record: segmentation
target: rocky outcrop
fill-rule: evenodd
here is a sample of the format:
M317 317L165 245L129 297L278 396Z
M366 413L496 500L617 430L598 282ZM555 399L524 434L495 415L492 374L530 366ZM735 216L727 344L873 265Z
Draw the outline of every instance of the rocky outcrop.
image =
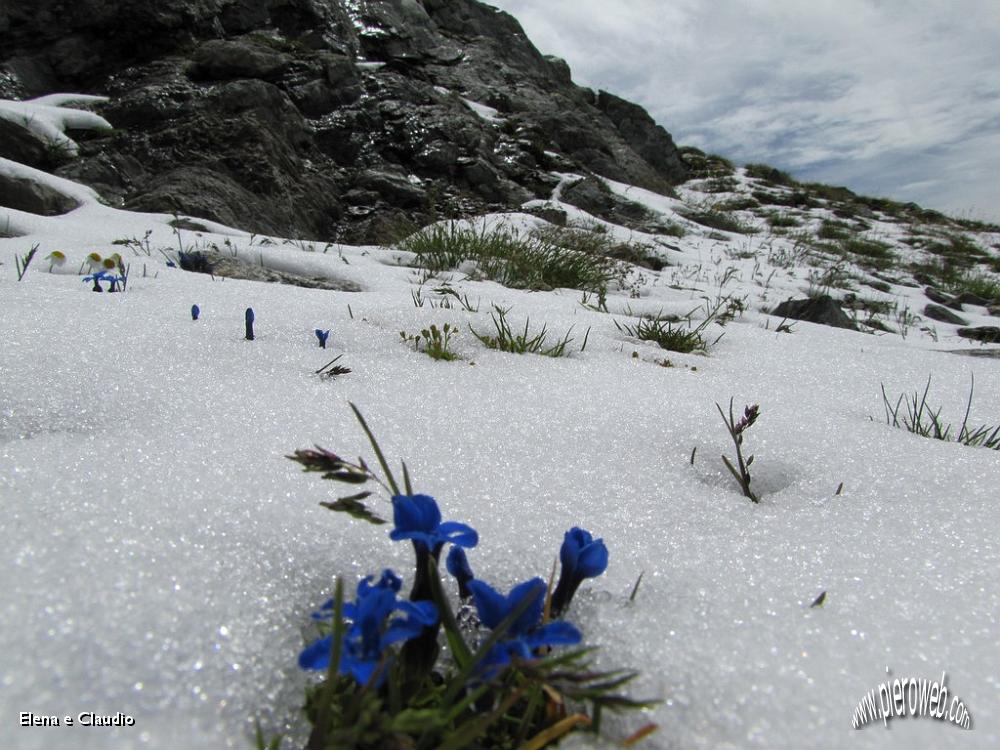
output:
M858 330L856 325L844 312L838 303L828 295L799 300L788 300L780 304L772 310L770 314L777 317L787 318L853 330Z
M3 3L0 26L0 97L25 98L64 89L103 94L111 99L100 111L117 128L113 133L80 135L81 157L58 172L92 186L111 202L131 208L199 215L250 230L296 237L371 241L384 240L388 216L417 225L438 217L515 207L532 198L548 198L555 184L551 170L587 172L666 193L687 174L670 136L637 105L574 85L566 62L540 54L513 17L474 0L107 0L39 0L33 3Z

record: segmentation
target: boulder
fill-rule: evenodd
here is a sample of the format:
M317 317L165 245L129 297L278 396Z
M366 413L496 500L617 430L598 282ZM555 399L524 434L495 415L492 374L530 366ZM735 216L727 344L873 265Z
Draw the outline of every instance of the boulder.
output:
M968 322L956 313L941 305L931 303L925 306L924 311L925 316L934 320L955 325L967 326Z
M985 307L1000 300L994 299L988 299L970 292L963 292L957 299L959 303Z
M587 177L564 189L561 195L562 200L599 218L640 231L647 226L654 218L651 212L644 207L615 194L599 178Z
M957 334L961 337L985 343L1000 343L1000 327L994 326L978 326L980 327L962 328L957 329Z
M799 300L788 300L780 304L771 311L772 316L798 320L852 330L858 330L857 326L846 314L835 300L827 295Z
M0 157L8 159L26 165L43 169L50 165L53 157L53 149L44 141L35 134L15 121L0 117Z
M934 303L948 307L961 312L963 309L962 302L951 295L942 292L931 286L926 286L924 290L925 296Z
M80 203L75 199L43 183L26 178L10 176L0 173L0 206L45 216L52 216L65 214L79 207Z

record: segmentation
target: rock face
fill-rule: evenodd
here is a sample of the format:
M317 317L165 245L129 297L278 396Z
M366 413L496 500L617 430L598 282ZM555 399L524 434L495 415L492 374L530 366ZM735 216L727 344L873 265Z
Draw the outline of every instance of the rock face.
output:
M771 315L852 330L858 330L856 326L844 312L837 302L827 295L800 300L788 300L780 304L771 311Z
M665 193L687 173L670 136L639 105L574 85L566 62L540 54L512 16L471 0L79 0L0 4L0 98L25 98L67 89L111 97L99 111L117 127L113 134L84 136L80 159L61 167L59 173L90 185L111 201L129 208L195 214L253 231L307 238L379 241L397 227L424 223L432 218L513 207L534 197L548 198L553 186L551 169L591 173ZM607 211L627 214L628 208L608 203Z

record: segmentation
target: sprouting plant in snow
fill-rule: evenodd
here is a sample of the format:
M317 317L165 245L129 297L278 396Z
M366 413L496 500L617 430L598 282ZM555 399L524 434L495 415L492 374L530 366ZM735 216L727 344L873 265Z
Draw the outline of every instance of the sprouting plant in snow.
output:
M642 340L654 342L664 349L683 353L702 352L707 351L707 344L703 337L702 332L710 321L707 320L692 329L681 325L675 325L672 321L660 318L648 319L642 318L635 324L625 324L614 321L616 327L625 334Z
M935 410L928 405L927 399L931 381L929 377L923 393L915 392L908 398L903 393L893 405L887 395L883 384L882 394L887 424L921 436L946 441L953 440L968 446L984 447L1000 451L1000 423L995 426L983 425L976 428L968 427L974 390L974 375L972 377L965 415L956 435L952 430L953 425L944 423L940 418L941 408ZM905 411L901 412L905 405Z
M530 318L526 318L523 332L516 333L506 319L507 311L495 306L491 316L497 335L478 332L470 326L473 335L488 348L511 353L534 353L551 357L565 356L567 347L572 341L569 335L572 329L566 333L562 339L550 346L546 346L547 329L545 325L534 335L529 335Z
M543 748L584 727L600 732L601 712L649 706L617 693L636 673L595 671L588 663L589 648L575 648L584 638L577 626L562 620L581 581L604 574L609 559L605 543L579 527L567 531L560 550L561 572L554 594L539 576L501 590L474 573L466 552L478 546L479 534L464 522L444 521L436 498L415 492L407 465L403 462L400 486L371 430L353 403L352 409L368 437L380 470L376 472L361 457L354 463L320 447L296 451L289 458L326 479L352 486L356 492L322 505L375 525L390 525L386 518L365 504L378 487L388 495L391 518L390 540L412 545L415 563L408 595L404 595L404 578L389 568L359 580L348 602L343 579L336 579L333 596L312 616L318 632L298 657L301 668L324 675L307 689L305 712L312 728L307 747L358 750L372 748L455 749ZM456 597L445 592L439 564L447 546L446 567L457 583ZM632 744L656 728L651 724L625 742ZM374 490L356 491L369 484Z
M342 375L351 373L351 369L336 363L344 356L342 353L315 372L320 378L332 380Z
M408 334L404 331L400 331L400 336L403 341L413 346L415 351L422 351L435 360L454 361L460 359L459 355L450 349L452 337L458 334L457 329L446 322L440 329L436 325L432 325L428 328L421 330L419 334Z
M717 408L735 445L738 470L724 454L722 460L727 468L737 481L744 495L754 503L758 503L759 499L750 489L751 479L749 468L755 457L752 455L745 459L742 450L744 434L756 421L759 415L759 405L749 405L745 407L742 417L736 422L733 412L733 399L731 398L729 406L728 416L723 411L720 405L716 403Z
M39 246L36 243L24 256L15 256L15 261L18 279L18 282L22 280L29 266L37 251Z
M253 309L248 307L245 312L245 339L250 341L254 340L254 330L253 326L255 318Z
M200 307L196 304L191 305L191 316L193 321L198 321L200 314Z
M314 332L315 336L317 337L319 348L325 349L330 332L330 330L315 329Z

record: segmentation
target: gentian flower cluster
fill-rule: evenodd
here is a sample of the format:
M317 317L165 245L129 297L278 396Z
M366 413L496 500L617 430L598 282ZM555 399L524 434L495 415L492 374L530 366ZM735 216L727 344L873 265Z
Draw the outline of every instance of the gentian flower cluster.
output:
M583 581L603 574L609 563L605 543L577 526L566 532L560 552L561 574L551 597L544 579L536 577L516 584L504 594L474 574L466 552L477 546L480 537L473 527L454 521L444 521L435 498L414 492L404 464L404 494L369 428L355 406L355 412L375 450L382 473L381 479L360 457L356 465L323 448L296 451L290 458L327 479L356 486L374 480L390 494L393 513L389 539L412 543L416 566L408 601L399 597L403 580L390 569L359 581L354 601L343 603L342 585L314 617L330 626L299 655L299 666L312 671L336 668L351 680L329 680L311 689L306 709L313 726L309 747L343 747L348 750L378 746L464 747L470 738L482 738L484 748L528 745L541 748L579 723L579 716L567 717L564 703L589 704L597 717L602 706L617 708L647 705L611 693L631 677L627 672L597 672L586 663L586 649L547 657L553 647L578 645L584 639L576 626L560 619ZM357 492L321 505L375 525L386 522L364 504L372 492ZM440 579L439 558L447 545L446 569L456 581L462 606L456 617ZM438 660L445 640L448 647L448 659ZM489 740L481 734L491 724ZM331 621L338 610L343 622Z
M371 583L372 577L362 579L358 584L355 602L344 604L343 615L352 622L343 641L340 657L340 672L351 676L361 685L367 685L379 670L376 683L381 684L385 678L389 646L419 636L424 629L438 623L437 607L430 601L410 602L396 599L403 581L391 570L385 569L376 584ZM319 639L303 650L299 657L299 664L303 669L320 670L329 668L333 636L329 635ZM331 598L313 618L324 619L332 617L333 603ZM402 617L391 617L395 613L400 613Z

